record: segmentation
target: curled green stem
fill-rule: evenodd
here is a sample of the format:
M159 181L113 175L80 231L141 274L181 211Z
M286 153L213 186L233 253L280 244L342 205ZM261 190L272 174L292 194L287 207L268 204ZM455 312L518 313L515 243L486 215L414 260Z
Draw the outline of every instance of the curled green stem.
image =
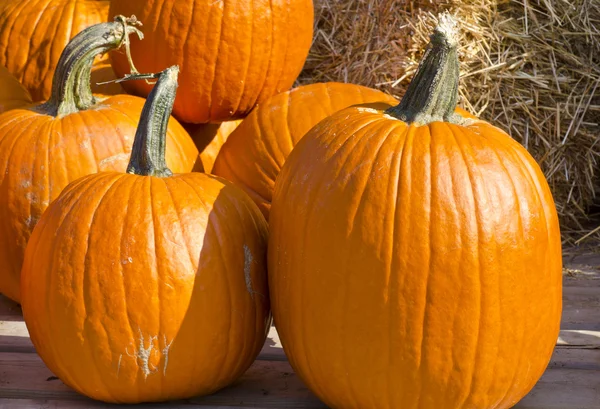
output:
M91 90L91 69L96 56L119 48L129 43L129 35L135 34L142 40L144 34L137 28L142 25L134 16L127 18L118 15L113 22L97 24L87 28L74 37L65 48L61 56L53 78L51 98L41 107L44 111L53 116L62 116L79 111L88 109L93 106L96 102Z

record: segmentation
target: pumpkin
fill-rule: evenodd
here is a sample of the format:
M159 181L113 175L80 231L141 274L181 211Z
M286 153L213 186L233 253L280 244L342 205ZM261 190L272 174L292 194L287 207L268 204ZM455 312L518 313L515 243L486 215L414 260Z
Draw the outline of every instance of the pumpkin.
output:
M137 32L132 20L119 19L114 22L95 25L76 36L65 49L56 71L51 99L44 104L8 111L0 115L0 264L2 268L0 276L0 291L15 301L20 302L19 277L26 244L37 221L48 205L68 183L82 176L104 170L125 171L138 122L145 101L141 98L127 95L119 95L108 98L95 97L90 90L90 69L95 55L120 46L127 35ZM170 123L168 136L170 145L167 155L168 162L176 172L190 171L198 160L198 152L189 136L180 124L174 120Z
M257 103L263 102L272 95L288 90L292 86L303 66L311 44L313 29L313 0L276 0L270 1L226 0L128 0L111 2L110 15L135 15L147 24L144 43L133 40L131 46L131 55L140 72L157 72L170 65L177 64L181 67L181 88L174 106L174 116L184 122L193 123L216 123L245 117ZM111 60L118 77L130 71L126 56L121 53L112 53ZM141 81L123 83L127 91L136 95L147 96L151 89L151 85Z
M249 197L230 183L216 177L200 173L173 174L165 164L165 132L177 86L177 66L161 73L144 109L127 173L103 172L87 176L70 184L42 217L34 231L26 252L22 285L24 318L36 350L52 372L68 385L91 398L108 402L133 403L188 398L213 392L231 383L251 365L263 346L270 324L266 266L267 223Z
M31 96L21 83L4 67L0 65L0 113L16 108L22 107L31 103L32 101Z
M275 180L292 149L311 128L323 119L340 110L356 104L373 103L380 101L387 107L398 102L395 98L379 91L358 85L330 82L301 86L273 97L256 108L230 136L217 157L214 167L213 173L233 182L244 190L252 198L268 220Z
M274 320L286 355L297 374L328 406L336 408L510 408L531 390L548 365L559 331L561 315L562 270L561 243L556 208L547 182L537 163L523 147L503 131L482 120L470 119L454 112L458 94L459 68L454 20L444 16L432 36L428 50L399 106L386 110L351 107L330 116L310 131L295 147L277 179L270 217L269 284Z
M5 66L29 91L34 101L45 101L51 96L52 78L63 49L72 38L85 28L95 24L107 21L108 16L109 0L3 0L0 6L0 64Z
M225 121L219 124L186 124L184 126L192 138L200 153L200 157L205 173L211 173L217 156L230 134L238 127L242 120Z

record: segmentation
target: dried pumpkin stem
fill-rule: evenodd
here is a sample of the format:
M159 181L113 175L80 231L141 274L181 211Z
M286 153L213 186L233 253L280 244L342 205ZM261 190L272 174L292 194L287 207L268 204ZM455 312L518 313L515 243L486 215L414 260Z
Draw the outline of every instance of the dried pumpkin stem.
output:
M174 65L157 74L130 74L123 80L145 80L159 78L145 103L137 130L133 145L131 157L127 171L129 173L145 176L167 177L172 176L171 170L167 167L165 158L166 138L167 130L177 92L179 67Z
M399 105L388 109L386 113L407 123L414 123L418 125L424 125L435 121L462 122L462 117L454 113L458 98L459 74L459 63L457 51L457 35L456 20L448 14L441 14L438 24L430 38L429 46L406 92Z
M88 109L96 102L91 90L91 70L96 56L118 48L127 42L130 34L135 33L141 40L144 36L138 28L141 24L134 16L127 18L117 15L114 22L97 24L85 29L73 38L65 48L61 56L53 78L52 94L47 103L43 105L45 111L54 116L63 116L75 112Z

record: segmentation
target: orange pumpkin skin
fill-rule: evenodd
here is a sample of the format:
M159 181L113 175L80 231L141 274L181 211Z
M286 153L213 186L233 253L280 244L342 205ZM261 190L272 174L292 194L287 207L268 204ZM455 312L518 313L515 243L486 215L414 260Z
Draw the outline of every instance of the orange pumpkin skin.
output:
M328 117L309 132L296 146L277 179L269 223L269 286L274 320L284 349L294 370L327 405L334 408L461 408L508 409L528 393L541 376L550 359L558 335L561 317L562 263L559 223L551 192L541 170L529 153L506 133L485 122L457 123L438 121L408 124L383 111L352 107ZM429 89L428 84L420 84L416 94ZM458 60L454 68L458 84Z
M189 133L200 153L200 159L204 168L204 172L211 173L218 154L231 133L241 124L242 120L225 121L219 124L184 124L184 126Z
M45 101L50 97L53 75L64 47L74 36L87 27L107 20L108 16L109 0L4 0L0 6L0 65L4 65L29 91L34 101Z
M275 181L285 161L295 145L314 125L335 112L353 105L358 104L382 102L385 107L399 103L396 99L380 91L352 84L330 82L301 86L273 97L258 106L251 113L231 135L223 146L215 162L213 173L233 182L244 190L252 198L262 211L264 216L268 219Z
M91 398L108 402L131 403L171 400L211 393L229 384L250 366L260 351L270 325L266 268L267 225L259 211L241 190L213 176L193 173L161 178L103 172L73 182L49 208L34 231L27 251L23 274L23 312L32 341L48 368L69 386Z
M257 103L261 103L273 95L287 90L292 86L303 66L311 44L313 29L313 0L278 0L270 1L224 0L220 1L208 0L128 0L111 2L110 15L136 15L145 25L143 42L132 39L131 49L133 61L140 72L156 72L176 63L181 67L180 86L173 115L185 123L216 123L245 117ZM111 60L117 76L129 73L129 65L124 53L111 53ZM147 96L153 86L142 81L123 84L124 88L136 95Z
M0 113L16 108L22 107L32 103L31 97L29 93L19 81L4 67L0 65Z
M75 109L67 114L54 115L55 104L51 101L45 104L7 111L0 115L0 264L2 268L0 275L0 292L15 301L20 302L19 280L26 244L35 225L50 202L56 198L67 184L82 176L100 171L125 171L128 163L134 136L145 100L136 96L118 95L104 99L99 96L93 105L83 110ZM187 172L192 170L198 160L198 152L188 133L175 119L169 123L167 161L175 172Z

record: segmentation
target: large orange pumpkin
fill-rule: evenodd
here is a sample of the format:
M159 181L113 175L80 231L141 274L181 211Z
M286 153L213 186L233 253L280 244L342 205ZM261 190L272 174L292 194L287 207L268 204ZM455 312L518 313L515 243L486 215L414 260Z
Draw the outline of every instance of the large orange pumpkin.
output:
M455 114L459 69L452 19L444 18L432 36L430 48L400 105L386 111L352 107L334 114L312 129L295 147L277 180L270 217L269 283L274 319L285 351L295 371L324 402L333 408L510 408L530 391L547 367L558 335L561 315L562 258L558 218L549 187L537 163L524 148L503 131L486 122Z
M0 66L0 113L16 108L22 107L32 103L31 96L27 90L4 66Z
M68 42L83 29L95 24L107 21L110 0L3 0L0 5L0 64L5 66L29 91L34 101L45 101L51 96L52 79L62 51Z
M176 66L162 73L149 98L137 133L128 173L103 172L85 177L70 184L42 217L27 248L22 285L24 318L36 350L50 369L69 386L92 398L109 402L133 403L187 398L216 391L232 382L252 364L264 343L270 323L266 265L267 225L259 210L241 190L219 178L199 173L171 174L165 163L165 131L177 84L177 70Z
M351 105L382 102L382 106L388 107L398 102L395 98L380 91L352 84L330 82L301 86L273 97L258 106L230 136L221 149L214 165L213 173L233 182L249 194L262 211L264 216L268 219L272 196L276 178L292 149L307 132L320 121L330 115Z
M125 36L137 30L121 18L119 21L92 26L75 37L64 51L55 75L52 98L44 104L8 111L0 115L0 267L0 292L18 302L20 298L19 279L25 247L34 226L48 205L68 183L82 176L104 170L124 171L127 165L137 125L144 103L142 98L125 95L102 98L92 94L90 88L90 68L95 55L120 46ZM169 126L167 160L176 172L190 171L198 160L198 152L188 134L174 119Z
M241 124L242 120L233 120L215 124L184 124L184 126L189 133L200 153L200 157L205 173L211 173L216 159L222 147L232 132Z
M140 72L156 72L171 64L178 64L181 68L181 89L175 102L174 115L182 121L192 123L219 122L242 118L248 114L255 104L291 87L302 68L312 41L313 23L313 0L260 0L256 1L240 0L128 0L111 2L110 15L135 15L146 23L144 43L132 40L132 58ZM113 53L111 58L116 74L120 76L130 71L128 62L123 53ZM151 89L151 85L141 81L122 84L127 90L137 95L147 96Z

